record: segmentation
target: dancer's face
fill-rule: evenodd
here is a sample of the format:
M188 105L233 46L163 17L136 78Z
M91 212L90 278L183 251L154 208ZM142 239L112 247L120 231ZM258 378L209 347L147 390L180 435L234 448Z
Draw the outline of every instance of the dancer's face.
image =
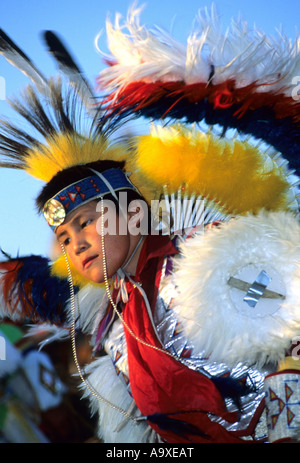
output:
M57 228L56 232L57 238L64 247L71 261L78 272L91 281L97 283L102 283L104 280L104 268L102 231L103 229L105 257L108 278L112 277L117 271L121 267L125 264L132 252L136 244L138 237L130 234L128 230L129 215L118 214L112 202L103 200L103 211L102 213L99 201L93 201L82 206L70 213L64 223Z

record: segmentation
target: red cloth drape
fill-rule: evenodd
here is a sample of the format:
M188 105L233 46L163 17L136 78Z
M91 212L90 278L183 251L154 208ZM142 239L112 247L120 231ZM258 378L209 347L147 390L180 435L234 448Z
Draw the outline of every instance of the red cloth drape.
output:
M214 383L204 375L189 368L160 350L156 350L139 342L125 327L128 355L129 374L132 393L137 406L145 416L161 413L172 419L191 424L199 430L199 434L181 431L180 435L169 429L163 429L149 420L149 424L155 429L166 442L175 443L202 442L241 442L241 440L225 430L222 426L213 421L208 417L208 413L225 418L229 421L235 421L237 416L226 411L224 401ZM165 237L148 237L141 252L136 274L135 281L141 283L148 296L152 309L155 305L161 274L162 267L165 256L175 254L176 250L169 238ZM154 346L161 347L153 329L146 307L144 299L138 288L129 283L128 285L129 299L123 310L124 321L131 329L137 337Z

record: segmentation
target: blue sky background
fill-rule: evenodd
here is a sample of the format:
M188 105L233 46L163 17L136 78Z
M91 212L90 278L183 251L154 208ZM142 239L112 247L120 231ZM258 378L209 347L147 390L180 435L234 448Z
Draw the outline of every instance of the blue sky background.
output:
M41 37L41 31L49 29L58 32L72 51L91 82L95 82L96 77L104 66L94 46L94 39L101 29L104 33L100 42L102 50L106 51L105 22L108 12L114 18L115 13L120 12L124 17L131 2L126 0L47 0L0 0L0 26L31 58L46 76L57 74L55 64L47 52ZM52 234L42 217L38 217L34 209L34 200L43 184L29 177L26 173L8 169L0 169L0 247L13 256L33 253L47 255L51 246ZM279 27L294 41L299 30L300 4L299 0L214 0L221 18L224 29L228 26L232 17L236 18L239 12L251 27L255 25L269 35L274 35ZM193 21L199 9L212 4L203 0L149 0L138 4L146 3L140 21L150 27L156 24L173 33L176 38L185 44L188 33L192 30ZM5 78L5 93L8 98L18 94L21 89L30 82L27 78L0 56L0 77ZM5 100L0 100L0 116L12 114Z

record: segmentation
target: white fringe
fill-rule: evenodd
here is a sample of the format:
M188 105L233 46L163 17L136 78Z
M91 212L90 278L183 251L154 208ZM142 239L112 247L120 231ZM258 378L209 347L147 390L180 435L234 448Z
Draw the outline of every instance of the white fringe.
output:
M53 342L60 341L64 341L70 338L69 328L65 327L60 327L52 324L44 323L40 323L33 325L28 325L28 330L25 335L25 337L34 337L47 336L44 340L39 343L39 350L41 350L47 345Z
M92 414L99 412L98 437L106 443L145 443L153 440L153 434L149 430L147 423L143 421L136 424L133 420L129 419L124 421L124 415L90 393L84 384L80 387L84 390L84 397L89 397L91 405ZM108 356L103 356L92 363L84 369L89 374L88 379L89 384L104 398L122 409L132 411L133 409L133 399L129 394L124 384L117 375L111 360Z
M104 287L98 286L91 284L85 284L78 292L75 297L75 302L76 306L75 309L76 327L81 329L85 333L92 334L95 327L95 323L98 319L100 321L103 316L107 306L107 299ZM72 319L71 302L69 301L67 308L68 314L68 321L71 325Z

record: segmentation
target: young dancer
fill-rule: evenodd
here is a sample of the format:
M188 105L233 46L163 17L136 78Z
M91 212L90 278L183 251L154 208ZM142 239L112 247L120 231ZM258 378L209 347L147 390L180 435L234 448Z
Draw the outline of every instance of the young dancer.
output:
M297 431L297 402L286 406L292 413L286 415L271 408L281 398L282 386L293 380L293 398L298 394L298 375L294 364L292 373L280 364L299 330L297 283L297 238L300 226L294 212L298 206L289 171L274 158L247 143L236 140L232 143L188 127L163 128L122 143L113 141L112 130L116 125L113 114L107 117L100 106L87 105L91 123L87 131L80 131L76 118L83 111L78 90L91 92L83 80L74 93L64 94L60 84L44 82L41 97L33 88L27 92L25 102L14 106L44 137L44 142L8 123L1 126L2 166L20 168L45 181L46 185L37 199L37 206L53 230L63 252L53 264L44 260L20 259L2 263L3 313L7 316L24 319L45 320L69 327L75 360L83 383L84 394L90 395L93 411L99 413L99 437L106 442L240 442L291 439ZM90 334L96 358L83 372L78 365L75 334L78 328ZM177 228L177 234L164 232L164 212L173 204L169 197L177 199L168 224L174 226L180 204L180 220L191 209L194 220ZM151 200L161 199L164 195L166 199L164 210L151 221ZM71 111L74 94L79 108L77 113ZM66 299L66 284L70 286L70 300ZM201 233L190 228L201 225ZM54 112L54 119L49 118L48 112Z

